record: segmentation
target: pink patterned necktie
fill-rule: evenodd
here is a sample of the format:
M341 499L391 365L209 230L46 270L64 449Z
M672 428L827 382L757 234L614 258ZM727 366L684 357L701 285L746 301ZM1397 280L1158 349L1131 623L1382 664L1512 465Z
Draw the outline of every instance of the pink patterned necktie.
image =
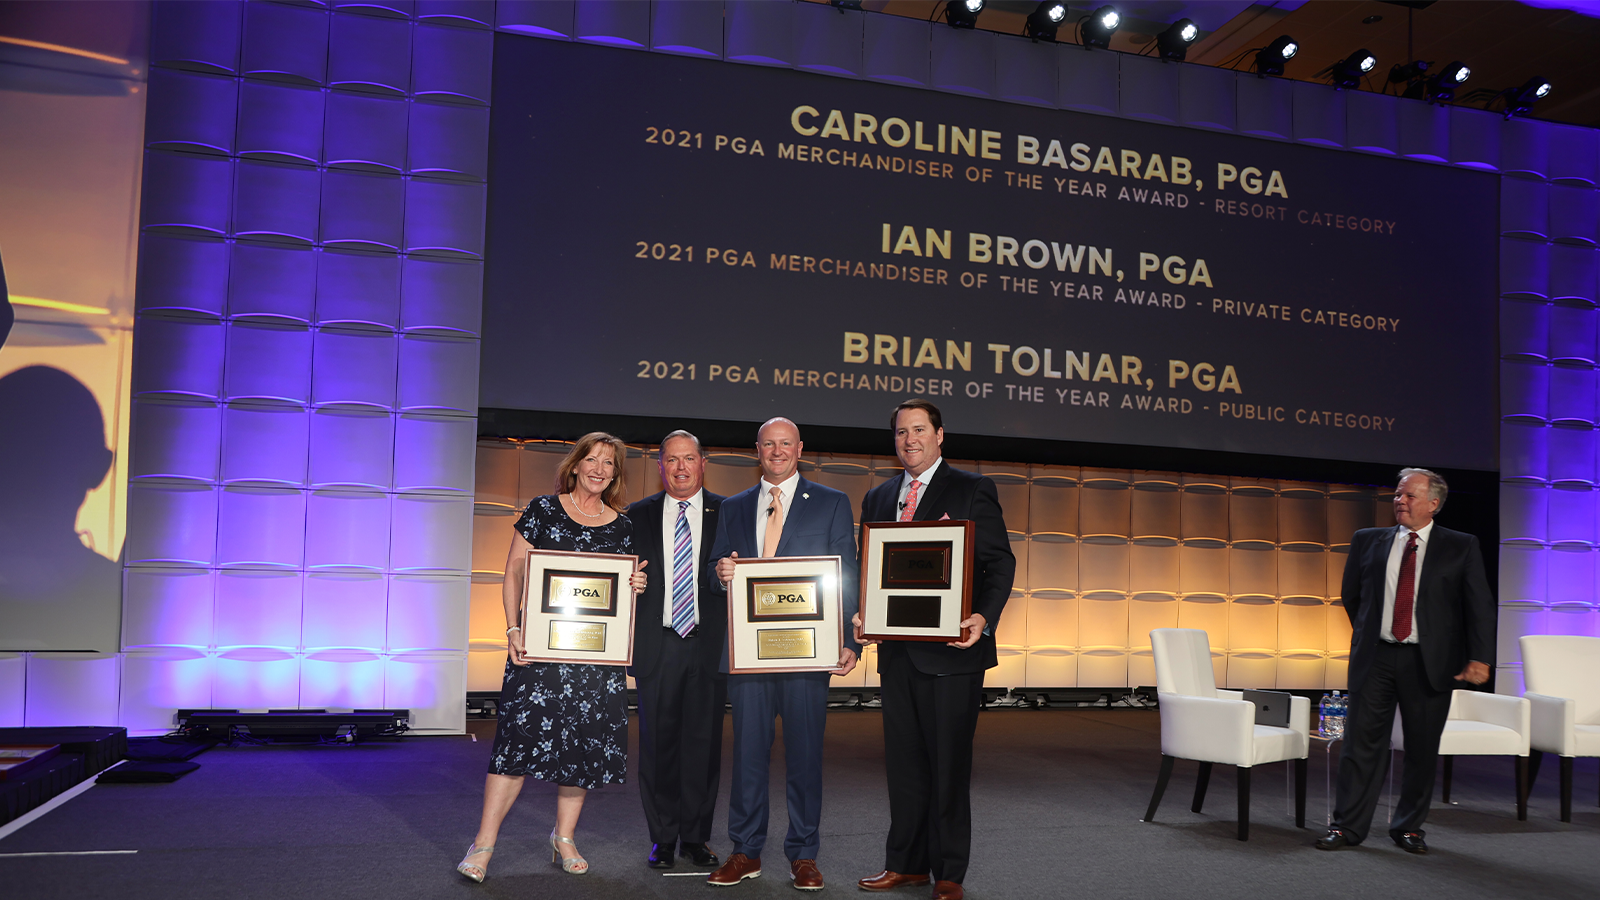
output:
M1394 605L1391 631L1396 641L1404 641L1410 636L1413 613L1417 533L1411 531L1403 556L1399 572Z
M900 514L899 521L906 522L912 521L916 510L921 482L917 480L912 480Z

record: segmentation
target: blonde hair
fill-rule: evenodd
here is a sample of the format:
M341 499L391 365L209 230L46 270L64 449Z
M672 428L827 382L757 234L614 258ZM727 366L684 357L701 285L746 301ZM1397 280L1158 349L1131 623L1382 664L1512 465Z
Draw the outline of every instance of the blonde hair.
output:
M623 440L604 432L592 432L580 438L558 468L555 481L556 494L569 493L574 490L577 478L576 470L580 462L587 458L597 444L606 444L613 450L614 474L612 480L602 493L602 502L619 513L627 508L624 468L627 450Z

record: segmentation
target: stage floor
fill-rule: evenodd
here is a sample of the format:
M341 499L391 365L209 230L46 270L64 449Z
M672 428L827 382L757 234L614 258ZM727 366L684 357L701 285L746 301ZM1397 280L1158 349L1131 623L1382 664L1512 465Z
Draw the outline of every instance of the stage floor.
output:
M195 758L202 768L170 785L97 785L0 842L0 881L6 898L277 898L309 896L587 898L646 897L793 897L781 848L785 825L780 744L775 750L773 806L766 874L732 889L710 889L701 877L665 877L643 865L649 846L635 783L591 792L576 840L593 867L586 877L568 876L549 864L547 837L553 820L554 788L531 781L506 823L485 884L471 885L453 871L477 825L493 723L473 720L469 735L355 745L218 747ZM1235 841L1234 776L1218 766L1203 815L1188 812L1196 765L1180 762L1155 823L1140 823L1159 763L1157 712L1132 710L994 710L981 715L974 780L975 847L966 887L973 898L1177 898L1237 897L1348 898L1353 896L1589 898L1600 883L1600 824L1594 759L1577 761L1572 824L1557 821L1556 766L1550 758L1530 799L1529 822L1516 822L1510 760L1461 758L1455 767L1454 805L1435 804L1428 827L1429 856L1410 856L1391 844L1381 830L1362 848L1329 854L1311 848L1324 809L1320 760L1311 761L1307 830L1297 830L1286 813L1284 765L1264 766L1255 774L1251 840ZM856 896L855 879L881 870L887 819L880 718L876 711L836 711L828 719L821 869L833 895ZM726 858L727 765L712 848ZM112 855L37 855L113 850L138 851ZM903 889L892 896L924 897L921 889Z

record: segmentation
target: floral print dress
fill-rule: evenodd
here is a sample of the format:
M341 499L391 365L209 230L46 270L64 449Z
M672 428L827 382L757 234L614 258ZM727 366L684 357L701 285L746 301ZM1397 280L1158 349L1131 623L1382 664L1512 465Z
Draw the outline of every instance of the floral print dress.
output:
M491 774L527 776L561 785L593 789L608 783L625 783L627 735L625 667L618 666L532 663L519 668L508 661L504 673L498 725L489 770ZM514 527L535 549L632 554L632 523L623 514L604 526L588 527L573 520L563 509L556 495L534 498Z

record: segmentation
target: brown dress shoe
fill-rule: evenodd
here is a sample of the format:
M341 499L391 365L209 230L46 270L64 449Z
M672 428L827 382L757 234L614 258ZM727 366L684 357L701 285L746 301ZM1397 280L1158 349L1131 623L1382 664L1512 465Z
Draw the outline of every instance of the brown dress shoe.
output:
M708 884L719 886L729 886L737 884L745 879L759 877L761 873L761 865L759 859L752 859L742 853L733 853L727 862L710 875L707 880Z
M857 886L862 890L873 892L887 891L904 886L925 886L929 884L929 876L925 874L905 874L886 870L877 875L860 879Z
M932 891L932 900L963 900L964 894L961 883L940 880L936 882Z
M799 859L791 862L791 876L794 888L806 891L821 891L824 887L823 878L814 859Z

